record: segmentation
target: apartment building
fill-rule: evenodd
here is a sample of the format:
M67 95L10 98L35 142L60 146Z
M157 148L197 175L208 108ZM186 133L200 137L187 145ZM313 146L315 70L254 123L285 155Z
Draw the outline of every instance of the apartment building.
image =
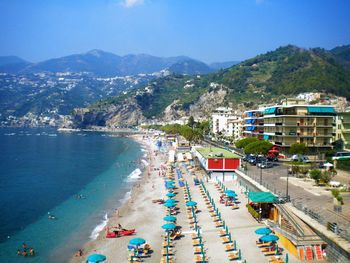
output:
M345 150L350 150L350 112L343 112L338 114L337 119L336 125L337 129L336 135L336 139L342 139L344 143L344 146Z
M242 132L242 117L232 110L232 108L224 107L218 107L212 114L212 131L215 135L220 133L225 136L232 137L233 135L234 139L240 139Z
M260 139L263 139L264 127L264 120L263 115L264 109L260 109L256 110L253 110L245 111L244 114L243 137L256 137Z
M320 151L332 148L333 137L334 133L334 125L336 113L334 107L321 105L304 105L299 103L289 103L291 102L264 108L263 112L264 126L263 139L267 140L280 147L282 151L287 152L290 146L295 143L303 143L308 146L310 154L314 154Z

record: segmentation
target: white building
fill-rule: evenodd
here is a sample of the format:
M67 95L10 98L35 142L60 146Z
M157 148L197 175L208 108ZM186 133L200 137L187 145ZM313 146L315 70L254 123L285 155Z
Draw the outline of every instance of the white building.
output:
M241 137L243 127L242 122L242 117L236 114L232 109L233 108L223 107L218 107L212 114L212 132L215 134L221 133L225 136L233 136L235 140Z

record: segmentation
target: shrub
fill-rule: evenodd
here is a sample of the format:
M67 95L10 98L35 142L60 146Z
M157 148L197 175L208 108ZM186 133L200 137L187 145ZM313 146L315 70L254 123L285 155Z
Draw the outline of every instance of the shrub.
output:
M322 172L320 170L316 169L312 170L310 172L310 178L314 180L315 180L316 184L319 184L319 182L322 177Z
M254 142L260 141L257 138L253 137L249 137L247 138L246 138L239 140L235 142L236 147L242 149L246 147L248 145Z
M264 154L264 155L268 153L268 151L272 149L273 144L267 141L261 140L263 141L257 141L249 144L244 147L244 150L245 154Z

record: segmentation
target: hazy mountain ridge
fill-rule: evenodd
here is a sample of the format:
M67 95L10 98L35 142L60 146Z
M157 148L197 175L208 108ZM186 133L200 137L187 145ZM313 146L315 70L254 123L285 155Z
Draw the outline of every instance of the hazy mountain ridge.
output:
M141 74L149 74L166 69L173 69L175 74L205 74L216 70L211 68L203 62L185 56L167 57L159 57L146 54L131 54L123 56L119 56L109 52L95 49L83 54L75 54L58 58L49 59L38 63L30 63L15 56L0 57L0 72L19 74L29 74L43 72L49 72L53 73L62 72L71 72L75 73L82 72L90 72L97 76L109 77L114 76L127 76Z

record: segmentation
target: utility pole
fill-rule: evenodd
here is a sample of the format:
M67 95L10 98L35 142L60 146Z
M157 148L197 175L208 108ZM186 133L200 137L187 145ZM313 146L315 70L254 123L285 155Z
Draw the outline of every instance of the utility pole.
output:
M260 167L260 185L262 185L262 167Z

